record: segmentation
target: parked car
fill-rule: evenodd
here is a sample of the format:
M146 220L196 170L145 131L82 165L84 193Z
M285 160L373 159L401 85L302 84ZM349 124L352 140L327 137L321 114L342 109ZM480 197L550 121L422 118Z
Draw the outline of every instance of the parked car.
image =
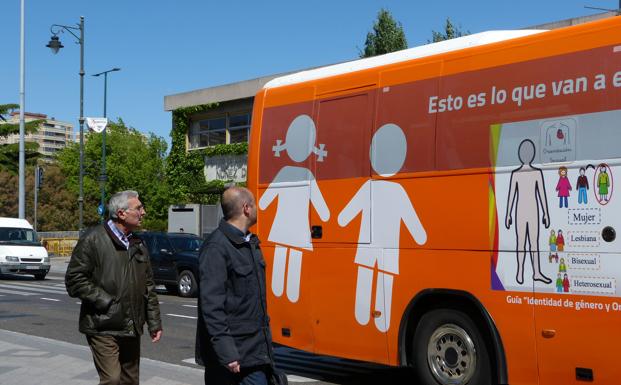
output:
M156 285L164 285L169 292L176 292L183 297L192 297L196 295L198 287L198 252L203 242L203 239L193 234L183 233L176 233L154 232L145 231L137 234L145 243L149 251L154 278Z
M47 251L38 240L37 235L32 226L27 220L14 218L3 218L0 218L0 274L12 273L21 274L32 274L38 280L43 280L50 269L50 261Z

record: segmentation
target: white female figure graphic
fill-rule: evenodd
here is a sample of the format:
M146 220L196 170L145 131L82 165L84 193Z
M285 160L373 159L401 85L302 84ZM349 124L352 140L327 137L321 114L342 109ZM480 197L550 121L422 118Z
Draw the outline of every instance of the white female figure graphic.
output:
M394 277L399 274L399 250L400 226L402 220L416 242L420 245L426 243L427 235L405 190L399 183L383 180L370 180L365 182L338 216L338 223L342 228L358 215L362 214L359 240L355 261L358 266L355 306L355 318L360 325L367 325L370 318L375 265L379 271L375 279L376 293L375 297L376 327L380 332L386 332L390 326L392 291ZM394 124L385 124L374 134L370 148L371 164L375 172L382 177L390 177L400 170L405 160L407 149L406 137L400 127ZM368 236L371 231L371 243L367 244L362 243Z
M271 285L274 295L278 297L282 296L285 286L285 272L287 277L286 284L287 299L295 304L299 298L302 260L303 250L312 250L309 217L309 205L312 204L322 221L327 221L330 216L329 210L316 182L313 173L307 167L291 166L285 166L277 174L259 200L259 208L264 211L278 197L278 204L275 218L269 233L268 240L276 244L275 250ZM317 161L322 161L327 154L322 143L317 149L314 145L316 138L316 129L313 120L307 115L300 115L292 121L287 131L284 144L279 139L273 149L276 157L280 157L280 152L284 150L294 162L300 163L306 160L312 152L319 156Z

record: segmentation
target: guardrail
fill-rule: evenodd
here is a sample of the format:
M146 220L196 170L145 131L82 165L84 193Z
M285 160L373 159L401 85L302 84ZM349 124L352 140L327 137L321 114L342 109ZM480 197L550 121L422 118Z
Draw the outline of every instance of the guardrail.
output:
M79 231L63 231L61 232L38 232L39 239L50 255L70 256L79 238Z
M70 256L74 248L77 243L78 239L56 238L45 238L41 240L42 245L48 250L48 254L52 254L62 256Z

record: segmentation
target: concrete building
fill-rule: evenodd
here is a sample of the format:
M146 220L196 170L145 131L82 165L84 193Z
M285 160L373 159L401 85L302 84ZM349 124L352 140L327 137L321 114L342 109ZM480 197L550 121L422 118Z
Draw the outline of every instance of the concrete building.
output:
M25 138L26 142L35 142L39 144L39 151L45 160L52 160L55 153L65 147L70 143L74 141L73 125L67 122L59 121L54 118L48 118L47 115L39 113L26 113L24 114L26 122L37 120L43 120L39 125L38 133L27 134ZM0 144L11 144L19 142L19 135L15 134L4 138L0 138ZM19 112L12 112L8 123L19 124Z
M282 73L234 83L169 95L164 97L164 110L173 111L177 109L214 103L219 105L207 112L192 115L188 123L190 128L186 140L186 151L201 149L217 144L242 142L248 140L254 96L266 83L273 79L288 74ZM207 180L218 179L241 181L245 181L245 166L246 158L242 156L225 156L205 159L205 176ZM524 28L525 29L554 29L579 24L610 17L617 16L617 12L613 11L558 21Z

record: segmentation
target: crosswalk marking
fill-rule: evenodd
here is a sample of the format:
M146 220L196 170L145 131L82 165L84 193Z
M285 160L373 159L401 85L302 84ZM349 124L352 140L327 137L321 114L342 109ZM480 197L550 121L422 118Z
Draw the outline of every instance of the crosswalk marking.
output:
M20 291L9 290L0 288L0 293L11 294L16 295L27 296L34 295L37 293L32 293Z
M197 308L197 305L181 305L184 307Z
M17 282L13 282L12 284L19 286L30 287L39 289L40 288L51 290L54 290L60 292L67 292L63 284L62 289L60 288L55 288L51 285L40 284L36 284Z
M0 289L18 289L28 291L34 291L40 293L48 293L62 295L66 295L66 292L64 291L34 287L30 287L19 284L12 284L14 285L6 284L0 284ZM13 293L11 294L15 294L17 293Z
M42 297L39 299L50 301L60 302L60 300L58 299L48 298Z

